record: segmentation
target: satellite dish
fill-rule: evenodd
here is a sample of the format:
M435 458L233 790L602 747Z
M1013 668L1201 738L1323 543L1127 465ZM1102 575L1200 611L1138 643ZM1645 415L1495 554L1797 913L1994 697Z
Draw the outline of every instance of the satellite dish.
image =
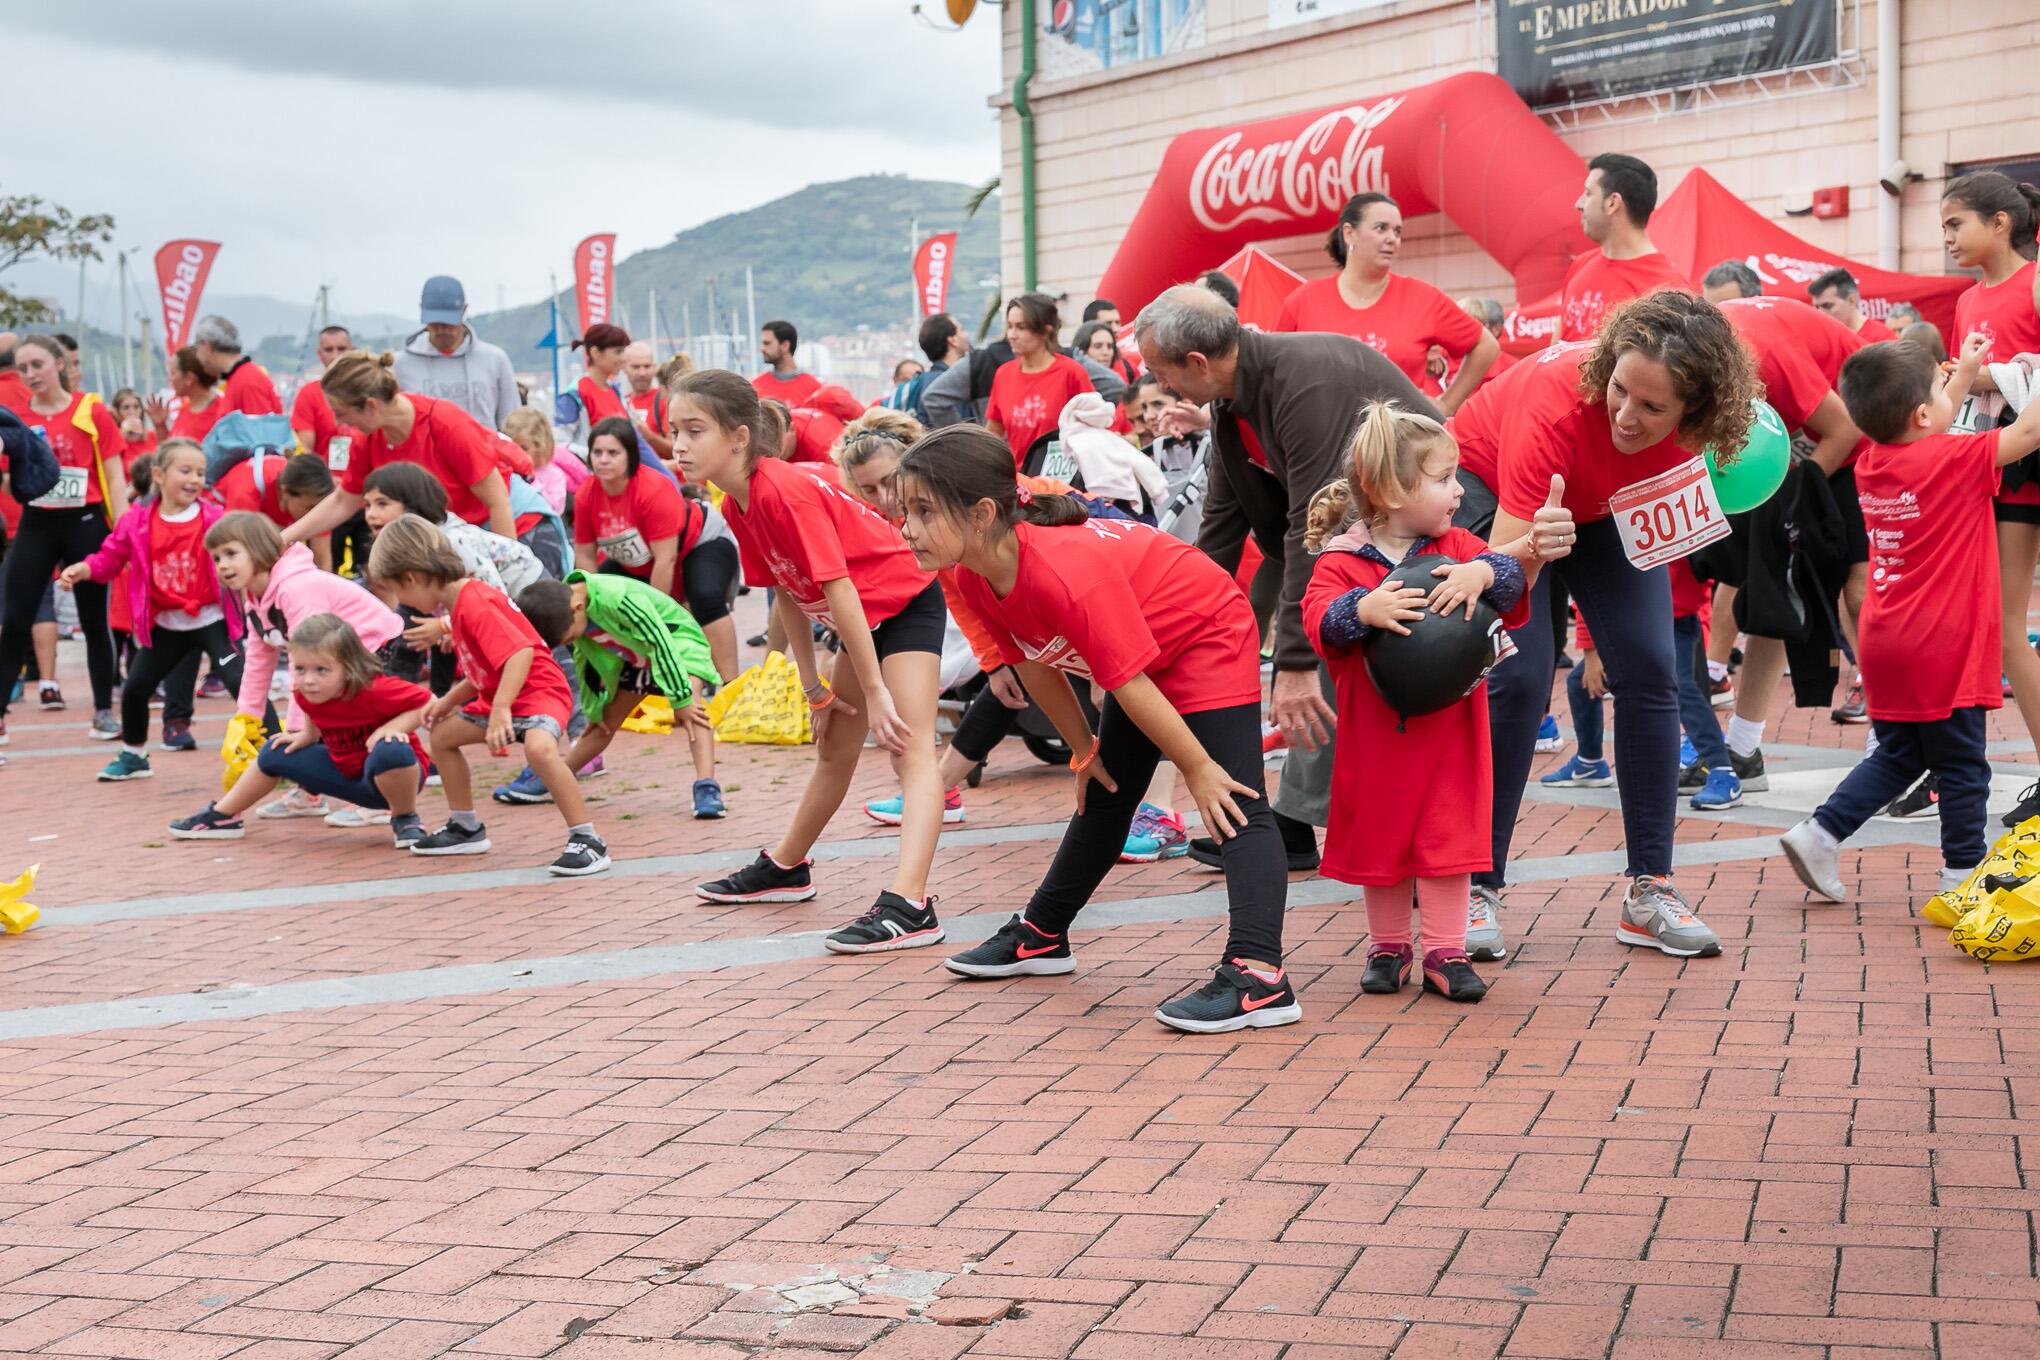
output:
M946 0L946 11L951 21L959 27L965 24L974 11L977 0Z

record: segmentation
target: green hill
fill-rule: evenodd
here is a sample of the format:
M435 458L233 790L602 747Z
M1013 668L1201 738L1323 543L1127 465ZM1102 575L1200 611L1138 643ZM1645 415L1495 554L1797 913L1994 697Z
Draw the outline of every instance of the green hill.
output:
M993 289L980 284L999 273L998 208L994 198L968 220L962 210L973 186L889 176L868 176L809 187L753 209L724 216L682 232L666 245L628 255L617 264L616 295L639 331L646 328L649 289L658 289L662 332L677 336L682 328L682 303L689 305L695 332L706 332L710 284L726 326L731 309L745 310L744 269L752 269L759 322L784 316L806 336L846 333L859 326L900 327L909 315L911 286L910 223L918 218L921 235L953 228L960 234L949 309L973 327ZM541 303L473 317L478 334L504 347L519 368L543 369L551 360L537 345L549 326L548 308ZM564 288L559 299L564 340L576 333L572 293ZM563 260L562 281L570 286L570 261Z

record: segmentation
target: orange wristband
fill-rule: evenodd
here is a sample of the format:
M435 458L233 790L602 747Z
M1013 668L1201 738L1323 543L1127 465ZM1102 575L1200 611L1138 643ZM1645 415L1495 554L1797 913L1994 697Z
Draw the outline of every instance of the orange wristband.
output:
M826 691L823 699L818 702L809 699L808 704L811 712L820 712L834 704L837 699L836 693L831 689Z
M1099 751L1099 742L1094 738L1094 743L1089 753L1085 755L1080 759L1073 756L1069 763L1070 769L1076 773L1081 773L1088 769L1095 761Z

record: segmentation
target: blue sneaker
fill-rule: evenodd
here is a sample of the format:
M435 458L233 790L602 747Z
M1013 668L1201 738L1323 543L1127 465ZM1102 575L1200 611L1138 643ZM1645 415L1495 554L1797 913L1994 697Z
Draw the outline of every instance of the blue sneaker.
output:
M122 782L153 777L147 757L123 750L97 774L98 782Z
M1614 781L1610 766L1605 760L1589 761L1575 755L1559 768L1541 777L1540 784L1547 787L1600 788L1612 785Z
M1172 811L1144 802L1138 808L1119 858L1121 863L1148 863L1185 856L1189 849L1187 833L1180 817Z
M1730 768L1716 768L1708 771L1705 785L1690 798L1690 807L1695 810L1723 810L1738 806L1742 802L1743 786L1741 779Z
M719 819L725 816L726 808L721 787L713 777L695 780L692 787L693 815L695 819Z
M898 826L903 823L903 795L896 795L890 798L868 802L864 810L871 819L883 825ZM945 792L942 820L944 825L962 824L967 818L960 787L952 787Z
M1554 715L1546 714L1541 723L1536 737L1535 750L1539 753L1551 753L1564 749L1567 741L1561 734Z
M498 802L508 804L535 804L551 802L552 796L538 775L527 765L510 783L493 789L491 797Z
M1679 756L1679 768L1683 770L1697 763L1698 759L1697 752L1690 739L1682 735Z

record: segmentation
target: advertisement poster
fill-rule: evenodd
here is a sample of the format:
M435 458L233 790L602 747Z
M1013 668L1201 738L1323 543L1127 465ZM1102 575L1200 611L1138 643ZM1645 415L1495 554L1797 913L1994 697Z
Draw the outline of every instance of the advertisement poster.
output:
M1836 12L1832 0L1498 0L1498 73L1533 108L1616 99L1645 92L1724 80L1832 60L1836 53Z
M1040 8L1046 15L1037 48L1041 74L1048 80L1072 79L1202 47L1205 41L1205 0L1054 0Z

